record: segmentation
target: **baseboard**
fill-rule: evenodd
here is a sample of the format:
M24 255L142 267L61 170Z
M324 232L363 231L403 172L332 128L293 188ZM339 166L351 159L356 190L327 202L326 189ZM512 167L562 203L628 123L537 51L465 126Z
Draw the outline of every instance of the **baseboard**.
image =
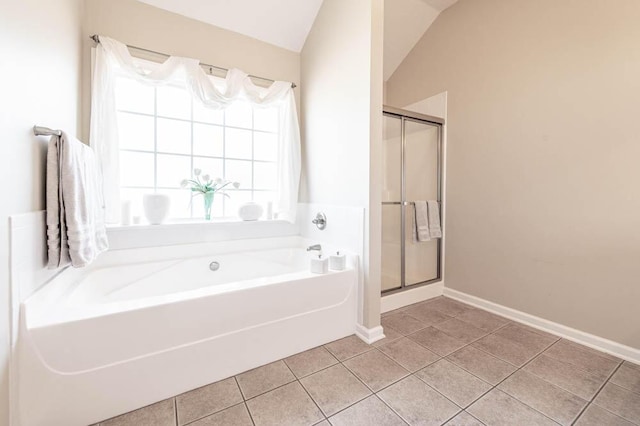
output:
M373 343L384 338L385 337L382 326L378 326L371 328L367 328L359 324L356 324L356 331L355 333L360 339L369 344Z
M444 288L444 295L451 298L505 317L512 320L555 335L597 350L640 365L640 349L634 348L591 334L517 310L449 288Z
M407 289L393 294L385 295L381 298L381 311L382 313L391 311L412 304L443 295L444 283L445 282L441 281L436 283L423 286L411 289Z

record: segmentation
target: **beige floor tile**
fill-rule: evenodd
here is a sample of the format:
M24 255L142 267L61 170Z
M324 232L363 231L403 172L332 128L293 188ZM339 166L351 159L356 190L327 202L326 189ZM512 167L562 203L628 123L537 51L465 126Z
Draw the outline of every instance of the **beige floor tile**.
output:
M254 426L246 406L242 403L226 409L222 411L199 420L192 423L188 426Z
M381 319L382 326L386 329L391 328L405 335L412 333L428 326L415 318L406 314L407 313L402 312L397 314L387 316Z
M576 426L632 426L632 423L594 404L590 404L584 412L575 423Z
M573 365L579 368L602 378L608 378L609 376L622 361L614 357L581 345L562 339L545 351L545 355Z
M100 426L175 426L175 412L174 399L172 398L139 409L105 421L100 422Z
M407 424L375 395L373 395L365 399L342 411L330 418L332 426L370 426L374 425L395 426L403 426Z
M324 345L324 347L336 357L340 361L344 360L373 349L374 347L366 343L356 336L352 335Z
M461 409L420 380L413 376L409 376L378 393L379 397L406 421L411 425L425 425L442 424L459 412Z
M604 380L572 365L549 357L543 354L524 367L524 370L537 376L586 400L590 400L602 385Z
M612 383L607 383L594 399L593 403L635 424L640 424L640 394L635 393L616 385Z
M485 352L471 346L467 346L447 356L447 359L485 381L493 385L497 384L515 371L516 367Z
M629 390L634 392L640 394L640 368L636 368L629 363L625 362L615 373L610 380L610 382Z
M433 326L458 340L465 343L470 343L486 335L487 332L479 329L468 323L455 318L454 318L447 321L439 323Z
M405 306L394 310L385 312L381 314L381 317L392 315L403 312L410 307L414 305L408 305L410 306Z
M540 352L548 347L558 340L559 338L546 333L542 334L529 328L516 323L511 323L501 328L493 334L515 342L527 349L536 352Z
M503 317L478 309L471 309L462 313L455 318L467 322L480 329L488 332L492 332L509 323L510 321Z
M289 357L284 360L296 377L300 378L308 375L335 364L338 362L336 358L322 346L320 346Z
M493 389L473 404L467 411L482 422L488 425L502 425L506 426L517 425L534 425L538 426L551 425L558 425L556 423L542 414L503 392L497 389Z
M587 401L540 378L524 371L520 370L508 378L498 386L498 388L563 425L571 425L576 418L587 404Z
M249 399L295 380L295 376L293 374L282 360L242 373L236 376L238 383L245 399Z
M410 373L407 370L378 350L373 350L347 360L343 364L361 380L366 385L372 390L376 392L406 376Z
M476 309L468 305L446 297L445 297L435 299L426 301L425 303L429 304L431 308L437 310L446 315L453 317L457 316L468 310Z
M406 337L408 337L423 346L441 356L446 356L466 345L464 343L433 327L428 327Z
M327 417L332 415L371 394L371 391L363 384L348 370L343 365L339 364L328 368L299 380Z
M271 425L275 426L286 425L312 425L323 420L323 415L311 398L298 382L291 383L247 401L247 405L256 426Z
M380 352L381 351L408 370L414 372L440 359L440 356L432 352L410 339L406 338L402 338L387 344L379 347Z
M437 310L430 306L429 302L422 302L411 307L405 310L405 313L417 319L426 325L432 325L446 321L453 318Z
M483 394L490 390L492 386L450 362L444 359L434 363L415 373L415 375L461 407L465 407L469 405Z
M176 396L176 401L178 424L183 425L198 419L209 415L242 402L243 398L234 377L226 379Z
M324 420L320 422L315 424L314 426L333 426L328 422L330 421Z
M536 356L540 351L523 346L517 342L494 334L490 334L471 344L475 348L482 350L494 356L515 366L520 367Z
M483 426L483 424L477 419L472 416L467 412L463 411L457 415L443 426Z
M401 333L397 331L392 328L385 328L384 331L385 338L382 339L377 341L372 344L375 347L379 347L386 344L404 337L405 336Z

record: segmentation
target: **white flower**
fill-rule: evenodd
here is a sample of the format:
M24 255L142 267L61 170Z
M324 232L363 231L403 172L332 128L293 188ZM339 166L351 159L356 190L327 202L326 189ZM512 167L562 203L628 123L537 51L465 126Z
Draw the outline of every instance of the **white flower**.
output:
M180 184L180 186L184 188L185 187L188 185L188 181L187 179L183 179Z
M232 184L235 189L236 187L236 189L240 187L240 183L238 182L233 182L233 184Z
M203 177L202 177L204 181L208 182L210 180L210 176L208 175L203 175Z
M223 183L223 179L219 177L218 176L215 180L215 183L219 185Z
M197 168L194 169L194 174L195 176L199 176L201 173L201 169Z

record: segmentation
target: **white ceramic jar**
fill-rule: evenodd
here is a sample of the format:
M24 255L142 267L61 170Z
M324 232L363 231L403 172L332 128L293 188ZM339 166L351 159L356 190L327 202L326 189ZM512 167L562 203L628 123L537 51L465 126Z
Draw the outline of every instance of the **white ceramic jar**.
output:
M145 194L143 197L143 205L145 217L150 224L154 225L158 225L164 222L167 218L169 214L170 202L169 196L162 194Z
M257 220L262 216L263 212L263 208L260 204L253 202L248 202L242 205L241 205L238 211L238 216L244 221L253 221Z

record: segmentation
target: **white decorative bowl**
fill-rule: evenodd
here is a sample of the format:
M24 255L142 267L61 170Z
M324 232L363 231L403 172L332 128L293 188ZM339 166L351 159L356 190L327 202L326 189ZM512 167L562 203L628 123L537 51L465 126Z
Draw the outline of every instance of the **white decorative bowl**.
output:
M263 208L260 204L253 202L248 202L242 205L241 205L238 211L238 216L244 221L253 221L257 220L262 216L263 212Z
M155 225L161 224L166 220L169 214L170 202L169 196L162 194L145 194L143 197L143 205L145 217L150 224Z

